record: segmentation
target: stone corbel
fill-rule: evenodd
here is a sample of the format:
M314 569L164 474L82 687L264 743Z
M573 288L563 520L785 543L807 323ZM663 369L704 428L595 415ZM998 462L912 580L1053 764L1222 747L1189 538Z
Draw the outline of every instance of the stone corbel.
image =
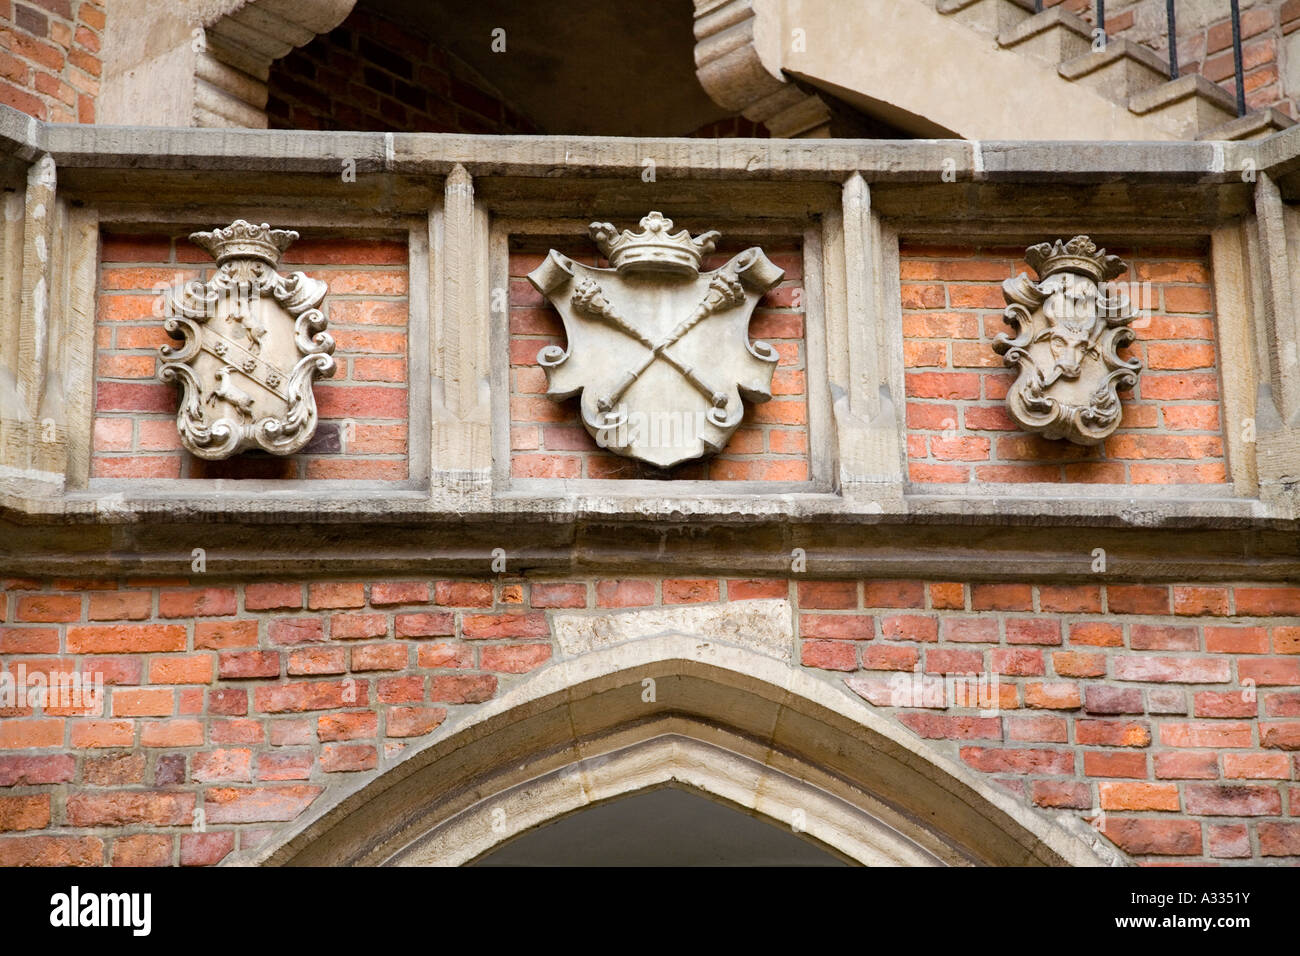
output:
M1105 288L1106 283L1127 271L1127 263L1098 249L1087 236L1077 236L1067 242L1041 243L1027 249L1026 260L1040 276L1036 282L1023 273L1003 283L1003 293L1008 305L1003 315L1015 334L999 334L992 345L1008 366L1020 370L1005 399L1010 417L1024 430L1051 439L1063 438L1080 445L1097 445L1117 428L1123 411L1118 392L1136 385L1141 361L1119 357L1118 349L1135 339L1129 323L1135 318L1126 299Z
M722 107L740 112L751 121L763 123L775 138L824 138L830 135L831 109L821 96L806 91L766 64L762 52L766 34L777 28L765 22L763 13L755 8L762 0L695 0L696 73L701 85L711 98Z
M162 5L150 0L118 0L107 25L112 37L105 46L110 58L105 64L104 91L97 106L100 122L121 125L163 125L266 128L267 81L271 63L333 29L349 15L357 0L194 0Z

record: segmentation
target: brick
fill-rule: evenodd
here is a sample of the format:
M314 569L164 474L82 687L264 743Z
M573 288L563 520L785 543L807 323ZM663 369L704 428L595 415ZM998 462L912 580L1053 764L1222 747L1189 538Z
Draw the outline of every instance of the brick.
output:
M185 591L162 591L159 595L159 616L167 618L211 616L227 616L237 613L237 600L234 588L199 588Z
M1130 811L1179 811L1180 805L1178 786L1174 784L1125 782L1100 782L1098 788L1100 805L1103 810Z
M1100 613L1102 606L1100 585L1040 585L1039 590L1039 604L1042 611L1047 612L1078 613Z
M1077 684L1061 682L1063 683L1030 683L1025 685L1025 707L1059 710L1072 710L1081 707L1080 692Z
M1260 733L1261 745L1266 748L1273 748L1291 751L1300 750L1300 722L1262 722L1260 726Z
M972 618L944 618L941 622L941 637L944 641L983 643L999 643L998 621L993 618Z
M110 862L112 866L129 866L152 867L165 866L171 864L173 842L170 836L158 834L134 834L113 840L110 853Z
M938 638L938 620L933 617L918 615L892 615L881 618L881 634L887 640L926 642L936 642Z
M309 778L314 761L312 753L306 750L282 751L259 753L257 761L257 780L264 781L304 780Z
M340 647L308 647L295 649L289 653L286 672L290 676L319 675L334 675L343 673L346 669L345 662L346 651Z
M550 659L552 651L550 644L526 644L509 646L484 646L480 652L480 664L486 670L505 673L525 673L543 665Z
M1141 779L1147 777L1146 756L1143 752L1121 751L1084 751L1084 774L1090 777L1113 777Z
M0 832L9 832L44 829L51 821L50 794L35 794L37 795L0 796Z
M302 586L297 584L261 583L252 583L244 587L244 602L246 610L300 609L303 605Z
M1206 816L1275 816L1281 814L1281 795L1276 787L1264 786L1209 784L1188 784L1184 786L1187 813Z
M799 614L799 634L804 638L819 638L835 640L871 640L874 636L874 623L871 616L856 614Z
M248 694L246 690L229 688L214 688L208 691L207 704L209 714L228 716L245 716L248 711Z
M457 703L479 703L492 698L496 693L497 679L494 675L486 674L477 675L440 675L432 677L430 687L430 700L437 702Z
M197 782L217 782L221 781L240 782L251 782L251 750L240 748L218 749L212 751L196 753L192 759L192 779Z
M156 684L207 684L213 680L213 660L210 655L197 654L189 656L152 658L149 668L149 682Z
M281 657L277 651L235 651L219 653L218 676L223 679L277 678L280 674Z
M440 581L435 584L435 600L438 605L477 608L487 608L493 605L493 587L491 583L475 582Z
M1085 692L1085 708L1088 713L1107 715L1144 713L1143 692L1137 688L1118 687L1106 684L1089 684Z
M283 645L293 645L311 642L319 642L324 640L323 623L319 617L309 617L307 618L282 618L271 620L267 626L268 637L273 643Z
M373 614L339 614L330 616L330 638L334 640L344 640L386 637L388 633L388 617L380 612Z
M862 654L862 668L870 670L886 670L911 671L916 667L919 659L919 652L913 648L894 645L879 645L865 647Z
M213 866L219 863L234 850L235 838L235 831L221 831L205 833L189 833L180 835L180 866Z
M1136 656L1121 655L1114 659L1114 675L1117 680L1130 681L1197 683L1223 683L1231 680L1230 662L1225 659Z
M465 640L485 639L489 640L519 638L549 638L549 624L543 612L529 612L520 614L465 614L462 619L462 634Z
M89 595L87 620L93 621L114 620L141 620L150 617L152 612L152 595L148 592L96 592Z
M72 755L44 756L10 756L0 756L0 787L23 786L36 786L47 784L67 783L73 780L77 763Z
M386 735L390 737L411 737L426 734L440 726L445 719L447 712L445 708L433 707L394 707L389 709L386 719Z
M221 650L231 648L240 648L255 647L258 642L258 623L253 620L236 620L234 621L197 621L194 625L194 645L196 650L203 649Z
M857 581L801 581L796 586L797 600L800 608L815 609L856 609L859 605Z
M427 603L430 599L430 588L426 582L390 582L373 584L371 587L370 604L375 607L408 604Z
M145 747L181 747L201 745L204 741L204 732L202 723L198 720L179 718L169 720L147 721L141 723L141 745Z
M405 703L421 701L425 698L425 683L423 678L418 676L395 677L383 678L376 682L378 700L382 703Z
M1058 809L1089 809L1092 805L1090 788L1086 783L1067 781L1043 780L1035 780L1030 782L1030 794L1032 802L1037 806Z
M30 836L0 839L0 866L101 866L104 861L104 844L101 839L93 837L73 837Z
M338 772L356 772L374 769L378 766L378 751L373 745L363 744L328 744L322 747L319 760L322 770L327 773Z
M64 741L64 721L60 719L0 719L0 750L61 747Z
M376 713L372 711L323 714L317 719L317 736L320 741L337 741L376 737L378 728L378 718Z
M971 584L971 610L996 610L1033 611L1032 586L1017 584Z
M433 644L420 644L417 650L417 666L423 668L469 668L473 666L474 651L470 646L447 643L435 643Z
M1063 718L1053 715L1036 715L1034 716L1009 716L1004 719L1007 741L1014 742L1068 743L1068 722Z
M1259 616L1269 616L1280 615L1293 616L1300 615L1300 587L1276 587L1254 588L1239 587L1234 590L1238 615Z
M313 710L338 709L349 706L365 706L369 700L367 682L346 679L341 681L319 681L288 683L255 687L254 692L254 706L259 712L272 713L299 712Z
M1074 774L1072 752L1050 749L1029 749L962 747L960 753L961 759L976 770L993 773L1065 775Z
M1215 825L1207 827L1207 840L1210 856L1222 859L1247 858L1252 855L1248 830L1245 824L1231 824L1227 825Z
M938 582L929 584L928 590L931 606L935 609L948 609L965 610L965 585L957 582Z
M1284 753L1224 753L1223 758L1224 778L1269 779L1288 780L1291 776L1290 762Z
M1198 717L1221 718L1252 718L1257 715L1258 705L1253 694L1248 698L1243 692L1221 692L1203 691L1196 694L1194 700L1194 714Z
M1257 659L1242 659L1237 662L1238 677L1241 681L1252 680L1258 686L1300 686L1300 659L1294 658L1270 657Z
M1218 759L1215 753L1202 751L1190 751L1182 753L1176 752L1157 753L1154 758L1156 777L1162 779L1218 779Z
M162 791L112 791L101 794L82 792L69 795L66 805L66 819L70 825L79 827L102 826L125 826L137 824L160 826L190 825L196 800L193 793L173 793Z
M1040 650L1025 648L994 648L991 653L991 666L995 673L1016 676L1042 676L1045 672L1044 659Z
M40 595L29 597L20 597L17 603L16 620L20 622L47 623L72 622L80 620L82 611L82 601L80 596L72 595Z
M429 613L399 614L395 620L395 636L400 637L438 637L455 635L455 625L454 614L447 612L433 612Z
M1130 627L1130 647L1135 650L1200 650L1197 628L1161 625L1135 624Z
M364 584L359 583L311 583L308 588L308 607L314 610L327 609L360 608L365 606Z
M204 804L206 819L209 824L269 822L284 822L295 819L321 792L322 787L302 784L271 787L243 788L209 788L204 793Z
M174 692L171 688L151 688L147 689L117 689L113 692L112 705L113 717L171 716L175 705Z
M535 582L530 585L530 602L533 608L582 608L586 606L587 596L586 584L578 583Z
M1269 650L1268 630L1262 627L1205 626L1206 650L1212 653L1267 654Z
M904 712L898 716L899 720L920 736L929 739L975 739L1000 740L1002 735L1001 722L998 718L988 717L954 716L940 714Z
M1107 607L1111 613L1130 614L1170 614L1169 588L1165 586L1127 585L1106 585Z
M181 625L129 625L69 626L67 632L67 649L69 653L137 653L182 651L186 649L186 628Z
M663 604L675 604L717 602L720 598L720 586L717 580L710 579L666 579L661 583Z
M1273 857L1300 856L1300 823L1273 821L1261 821L1257 827L1261 856Z
M1244 722L1167 722L1160 725L1160 741L1164 746L1193 748L1218 747L1247 748L1252 745L1251 724Z
M1200 824L1194 820L1135 818L1107 816L1103 828L1104 834L1125 852L1137 856L1196 856L1202 853L1202 838Z
M408 666L409 656L407 646L400 644L392 643L390 644L366 644L353 647L351 653L351 667L353 671L361 672L366 671L401 670Z
M70 738L73 747L80 749L121 747L130 747L134 741L134 723L130 720L88 720L74 722L71 727ZM5 740L4 728L0 725L0 744ZM52 746L60 744L62 735L60 730L58 743L48 744Z
M926 651L925 672L930 673L978 674L984 672L983 655L980 651L961 650L945 648L931 648Z
M803 640L801 646L801 662L803 666L826 670L853 671L857 669L856 646L852 642L817 640Z

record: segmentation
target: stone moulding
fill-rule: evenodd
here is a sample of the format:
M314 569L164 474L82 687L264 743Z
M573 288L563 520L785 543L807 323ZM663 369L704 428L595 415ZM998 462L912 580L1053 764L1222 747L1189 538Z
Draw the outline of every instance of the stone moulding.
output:
M999 334L992 345L1007 365L1020 370L1005 399L1010 417L1025 431L1086 446L1100 443L1117 428L1123 411L1118 391L1135 386L1142 366L1140 360L1120 358L1117 351L1136 337L1128 325L1135 317L1125 294L1106 284L1128 271L1126 262L1097 248L1087 236L1080 235L1066 242L1042 243L1027 248L1026 260L1040 276L1036 282L1023 273L1003 283L1004 319L1015 334Z
M749 340L748 324L755 305L785 274L757 246L744 250L717 270L700 274L701 260L713 250L719 234L713 230L692 238L688 231L672 232L673 223L656 211L641 219L641 232L619 231L610 223L592 222L589 233L613 267L603 270L578 263L553 250L527 278L561 313L569 347L545 346L536 357L548 376L548 397L559 401L581 393L581 421L602 448L664 468L720 451L743 419L744 401L770 401L772 376L778 361L777 351L766 342Z
M193 233L189 238L216 258L217 272L206 282L193 281L168 296L165 330L183 344L159 347L163 363L157 375L162 381L178 383L183 389L176 422L184 448L204 459L224 459L255 447L280 456L296 453L312 439L318 420L313 388L315 379L334 375L334 342L325 329L328 323L320 308L327 291L326 283L298 272L286 277L277 272L278 259L299 234L238 220L225 229Z

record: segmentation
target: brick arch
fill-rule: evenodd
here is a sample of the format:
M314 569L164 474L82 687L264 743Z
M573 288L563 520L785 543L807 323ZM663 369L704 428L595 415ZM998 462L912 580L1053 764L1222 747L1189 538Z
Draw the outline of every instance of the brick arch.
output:
M453 864L471 861L522 832L597 803L656 786L673 785L694 789L750 813L789 826L794 808L804 809L802 828L808 838L846 859L867 864L1115 865L1124 858L1075 818L1047 816L1022 804L838 688L761 651L675 634L642 638L553 664L480 708L383 774L324 796L307 814L255 851L226 859L228 864L306 865Z

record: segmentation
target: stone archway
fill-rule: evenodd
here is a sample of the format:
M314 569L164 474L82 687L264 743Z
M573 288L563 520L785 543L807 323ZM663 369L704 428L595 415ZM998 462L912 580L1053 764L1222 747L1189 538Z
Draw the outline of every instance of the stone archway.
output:
M163 6L154 0L115 0L105 39L103 88L98 103L98 123L113 125L129 125L266 128L267 77L272 62L342 23L358 0L183 0Z
M341 793L258 851L227 862L311 865L458 864L472 861L523 832L623 795L665 785L687 787L741 810L787 826L797 823L802 835L845 859L863 864L1105 865L1123 859L1087 826L1066 814L1054 819L1029 808L830 683L752 649L672 634L639 639L556 663L481 708L385 773Z

